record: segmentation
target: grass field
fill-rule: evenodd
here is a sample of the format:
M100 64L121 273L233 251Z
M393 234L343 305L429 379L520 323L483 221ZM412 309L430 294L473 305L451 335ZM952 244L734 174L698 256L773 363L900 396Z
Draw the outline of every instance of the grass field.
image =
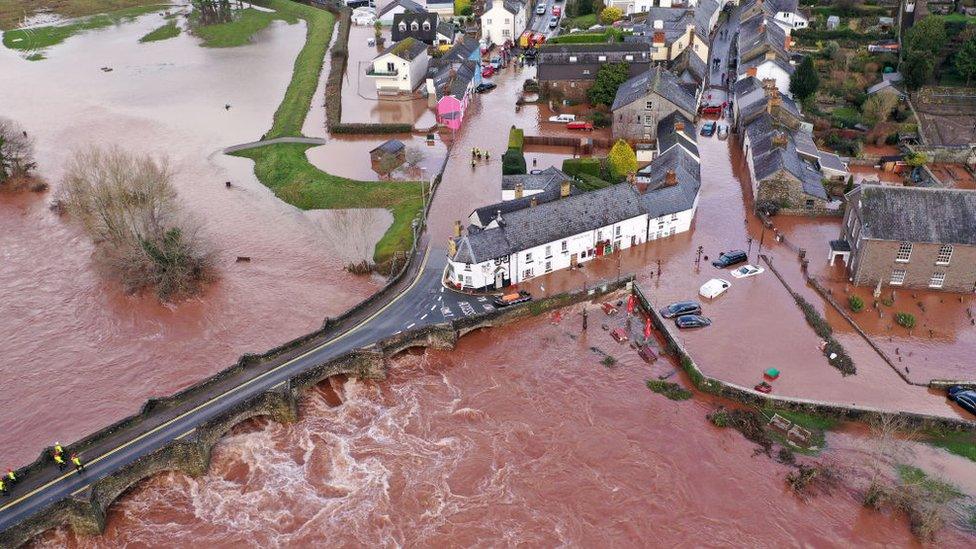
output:
M0 30L9 30L17 27L25 16L31 16L38 13L49 11L66 18L76 18L141 6L153 6L169 3L165 0L0 0Z
M172 21L148 33L141 38L140 38L139 42L148 42L159 41L173 38L179 35L181 31L175 21Z
M266 12L250 8L246 8L240 12L234 20L229 22L207 25L198 25L193 28L193 34L201 38L203 46L216 48L241 46L250 43L252 36L269 25L275 20L284 20L290 24L297 22L298 18L291 10L282 9L274 13ZM268 4L275 4L275 2L254 2L259 5Z
M358 181L332 175L318 169L309 163L304 153L310 145L298 144L272 144L267 146L234 153L238 156L253 159L256 177L282 200L301 209L386 208L393 214L394 222L379 242L374 253L374 262L381 263L391 258L396 251L408 251L412 245L412 222L422 208L421 185L416 182ZM306 43L296 58L292 79L275 114L272 127L265 137L300 136L303 124L316 90L324 59L335 23L334 16L329 12L287 0L263 0L255 3L277 10L282 16L300 18L306 21L307 29Z
M951 453L964 457L972 461L976 461L976 435L968 433L959 433L947 432L945 433L929 433L930 436L923 439L928 444L945 449Z
M3 36L3 43L7 48L23 51L30 51L46 48L60 43L71 36L84 31L108 27L134 18L149 13L164 9L169 5L157 1L147 5L136 6L95 15L64 25L48 26L31 29L19 29L6 31Z

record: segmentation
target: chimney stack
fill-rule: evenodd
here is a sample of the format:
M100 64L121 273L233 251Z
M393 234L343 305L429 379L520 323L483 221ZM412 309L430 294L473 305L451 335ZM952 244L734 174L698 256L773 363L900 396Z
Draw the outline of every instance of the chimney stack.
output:
M534 207L537 206L537 199L535 196L531 196L533 197L530 197L530 207Z
M563 198L570 196L571 188L571 184L569 180L563 180L561 184L560 191L560 197Z
M515 198L518 199L522 198L524 195L524 184L520 181L515 184Z
M667 169L665 176L665 186L673 186L677 184L676 172L672 169Z
M456 237L460 237L462 232L462 224L460 220L456 220L454 224L454 236Z
M789 51L791 47L792 39L790 35L786 35L784 43L784 50Z
M761 24L759 28L759 33L765 33L766 31L766 24L765 19Z
M677 132L683 132L685 128L684 123L681 121L676 121L674 125L674 131Z
M773 96L777 92L776 80L772 78L767 78L762 80L762 86L764 90L767 97Z
M756 77L757 75L757 67L749 67L746 72L748 76Z
M788 138L785 134L781 132L777 132L772 139L772 143L775 148L785 148L788 143Z
M777 55L775 51L771 49L765 52L765 60L770 61L772 61L776 59Z
M456 255L457 251L457 245L456 241L451 237L448 241L448 256L452 258Z

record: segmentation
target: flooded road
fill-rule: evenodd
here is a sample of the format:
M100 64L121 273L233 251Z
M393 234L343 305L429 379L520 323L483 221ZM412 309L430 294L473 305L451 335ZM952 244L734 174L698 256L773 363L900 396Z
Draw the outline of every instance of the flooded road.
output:
M786 491L783 477L789 469L753 452L755 447L736 432L715 429L703 418L713 405L698 399L675 403L645 389L643 380L671 369L663 360L650 367L595 326L581 335L579 318L567 316L558 326L545 317L467 336L454 351L400 357L393 366L391 378L380 384L332 381L338 395L326 384L304 396L299 423L284 426L259 420L242 425L218 444L210 472L197 480L169 473L140 484L110 511L106 535L78 540L64 530L49 533L37 546L100 547L168 545L182 547L207 545L423 547L462 546L594 546L611 540L615 547L686 545L769 547L903 545L911 539L905 522L864 510L846 488L805 502ZM856 460L854 439L831 435L834 460ZM945 546L964 546L963 535L948 530L938 541ZM615 368L603 368L593 346L618 358Z
M175 185L188 211L202 223L204 234L217 252L220 280L199 298L173 306L159 305L153 297L124 296L115 285L92 271L91 242L74 225L47 210L51 194L0 198L0 285L2 289L0 367L7 384L0 407L0 429L6 442L0 447L0 466L16 466L32 461L46 444L71 441L138 410L147 397L168 395L232 364L244 352L260 352L319 327L324 317L337 314L376 290L378 282L347 274L332 242L314 219L274 198L254 177L250 160L219 155L221 147L255 140L271 126L272 116L290 78L293 61L305 38L304 24L274 23L245 48L202 49L190 35L140 45L137 39L163 22L160 15L148 15L134 23L81 34L48 51L46 60L29 63L10 50L0 50L0 114L17 120L36 140L41 173L56 190L61 171L73 148L117 144L129 150L168 156L176 171ZM237 256L251 257L250 263L234 263Z

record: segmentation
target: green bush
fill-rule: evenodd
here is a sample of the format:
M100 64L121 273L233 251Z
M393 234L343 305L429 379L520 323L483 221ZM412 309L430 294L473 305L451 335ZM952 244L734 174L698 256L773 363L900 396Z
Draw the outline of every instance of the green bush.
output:
M646 382L647 387L654 392L663 395L672 400L686 400L694 396L691 392L675 383L661 380L648 379Z
M335 125L330 128L330 132L334 134L389 134L410 133L413 129L410 124L394 123L341 123Z
M915 327L916 323L916 320L913 314L908 313L900 312L895 315L895 322L899 325L909 330Z
M508 147L510 149L514 149L522 152L524 148L524 131L521 129L513 125L510 130L509 136Z
M590 116L591 121L593 122L594 128L606 128L611 126L612 121L612 117L608 114L602 111L593 111Z
M596 178L601 178L601 161L597 158L578 158L574 159L567 159L563 161L562 167L562 171L568 175L575 176L586 174Z
M863 299L857 296L850 296L849 300L849 305L851 310L856 313L862 311L865 305Z
M509 149L502 155L502 171L503 175L518 175L526 173L526 161L524 156L520 150L514 149Z

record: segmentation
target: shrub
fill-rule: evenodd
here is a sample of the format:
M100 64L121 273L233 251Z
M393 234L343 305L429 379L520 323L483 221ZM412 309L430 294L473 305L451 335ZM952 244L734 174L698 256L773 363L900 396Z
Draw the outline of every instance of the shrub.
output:
M575 176L586 174L599 179L601 175L601 161L597 158L577 158L575 159L567 159L563 161L562 167L562 171L568 175Z
M602 365L608 368L613 367L616 363L617 362L615 358L609 355L606 355L601 361Z
M647 387L654 392L663 395L672 400L686 400L694 396L691 392L675 383L662 380L656 380L650 379L646 381Z
M508 147L510 149L515 149L519 151L522 151L524 147L524 131L521 129L513 125L510 130L509 136Z
M815 463L811 465L800 464L797 469L789 473L786 477L787 484L793 492L801 496L812 495L818 493L828 493L839 482L839 476L836 470L827 464Z
M605 128L610 127L612 121L612 117L606 113L602 111L593 111L590 117L592 121L595 128Z
M637 161L635 152L627 142L619 138L609 152L607 159L611 177L615 180L619 180L637 171Z
M520 150L514 149L509 149L502 155L502 171L503 175L517 175L526 173L526 161L524 156Z
M864 303L863 299L857 296L850 296L849 300L849 305L851 310L856 313L862 311L864 307Z
M916 324L915 316L909 313L900 312L895 315L895 322L899 325L909 330L914 328Z

